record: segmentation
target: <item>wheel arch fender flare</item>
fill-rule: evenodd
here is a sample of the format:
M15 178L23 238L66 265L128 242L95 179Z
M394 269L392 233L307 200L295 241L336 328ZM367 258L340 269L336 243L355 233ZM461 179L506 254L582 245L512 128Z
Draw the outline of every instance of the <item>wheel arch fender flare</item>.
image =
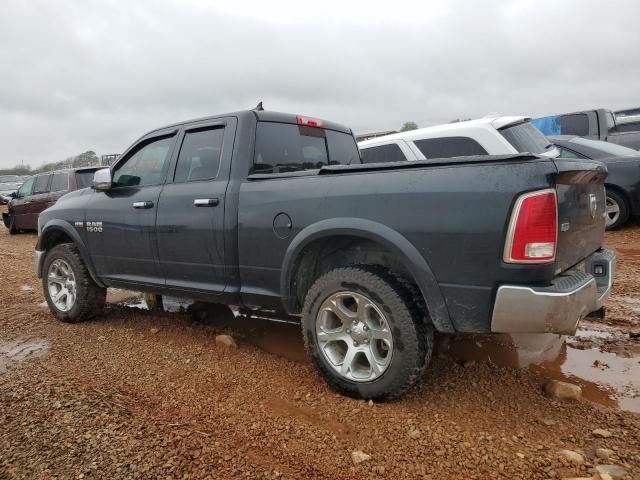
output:
M298 233L289 245L285 254L281 271L280 282L281 297L286 311L293 313L296 309L295 294L292 287L292 281L297 269L297 264L306 247L316 240L338 236L353 236L373 241L386 248L397 257L413 278L422 295L435 328L442 332L455 332L445 301L435 277L425 258L421 255L414 245L401 234L387 226L371 220L358 218L334 218L320 221L306 227Z
M69 222L57 219L48 221L40 233L36 246L36 251L46 251L47 238L54 233L63 233L71 239L73 244L77 247L81 257L89 273L96 284L102 287L107 287L97 275L86 245L77 231ZM46 255L42 255L40 260L41 264L37 269L41 274L44 261Z

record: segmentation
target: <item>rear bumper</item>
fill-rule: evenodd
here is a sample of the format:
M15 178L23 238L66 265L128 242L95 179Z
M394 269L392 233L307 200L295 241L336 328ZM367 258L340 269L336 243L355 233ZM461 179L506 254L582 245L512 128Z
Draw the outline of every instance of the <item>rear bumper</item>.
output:
M616 255L613 250L602 249L588 257L581 263L557 276L549 287L538 287L518 285L503 285L498 288L492 317L491 328L492 332L514 333L553 333L574 334L580 320L590 313L601 308L611 289L615 273Z

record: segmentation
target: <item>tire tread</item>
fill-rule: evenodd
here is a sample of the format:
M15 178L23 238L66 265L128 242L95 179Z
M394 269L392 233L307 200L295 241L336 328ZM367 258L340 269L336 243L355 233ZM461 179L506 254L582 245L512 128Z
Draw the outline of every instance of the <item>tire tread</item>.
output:
M89 319L101 313L104 307L106 299L106 289L97 285L89 273L87 268L76 246L70 243L65 243L54 246L48 253L44 263L43 277L42 280L46 299L50 309L57 319L66 323L78 323ZM61 258L72 263L77 284L76 288L77 292L76 300L76 304L79 308L73 313L59 311L52 303L48 295L47 276L48 265L56 258ZM79 292L83 292L82 296Z
M428 366L433 348L433 327L425 314L426 310L422 301L417 301L415 290L410 285L381 266L373 265L355 265L332 270L318 278L309 290L305 299L302 324L304 341L307 352L330 386L335 390L348 396L361 397L360 384L338 377L325 363L317 349L311 344L310 329L315 329L314 305L319 304L318 297L328 290L337 280L357 284L364 283L376 293L385 292L385 305L394 312L395 321L410 321L413 326L403 325L404 330L413 328L416 332L412 339L403 337L403 348L411 362L400 366L400 370L395 372L393 379L382 388L370 388L370 394L365 397L377 400L395 400L418 383ZM402 319L406 312L408 318Z

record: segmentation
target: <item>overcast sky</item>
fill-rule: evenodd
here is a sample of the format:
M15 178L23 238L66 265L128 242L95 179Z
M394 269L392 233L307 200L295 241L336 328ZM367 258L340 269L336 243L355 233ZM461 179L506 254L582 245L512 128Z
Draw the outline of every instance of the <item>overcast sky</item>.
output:
M200 116L253 107L262 99L266 109L311 115L347 124L357 132L400 127L408 119L424 126L490 113L535 115L595 107L618 108L640 106L640 1L452 1L406 2L290 1L223 2L186 0L74 1L0 0L0 169L23 161L36 167L44 162L60 160L90 149L100 154L121 152L142 133L165 124Z

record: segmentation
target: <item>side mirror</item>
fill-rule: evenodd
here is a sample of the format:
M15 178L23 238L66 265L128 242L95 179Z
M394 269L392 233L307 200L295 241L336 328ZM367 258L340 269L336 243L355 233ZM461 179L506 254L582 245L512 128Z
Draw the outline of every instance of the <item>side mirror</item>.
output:
M10 197L14 199L18 197L18 195L16 191L9 193L9 197Z
M109 190L112 186L111 170L108 168L98 170L94 173L94 177L92 183L92 188L96 190Z

